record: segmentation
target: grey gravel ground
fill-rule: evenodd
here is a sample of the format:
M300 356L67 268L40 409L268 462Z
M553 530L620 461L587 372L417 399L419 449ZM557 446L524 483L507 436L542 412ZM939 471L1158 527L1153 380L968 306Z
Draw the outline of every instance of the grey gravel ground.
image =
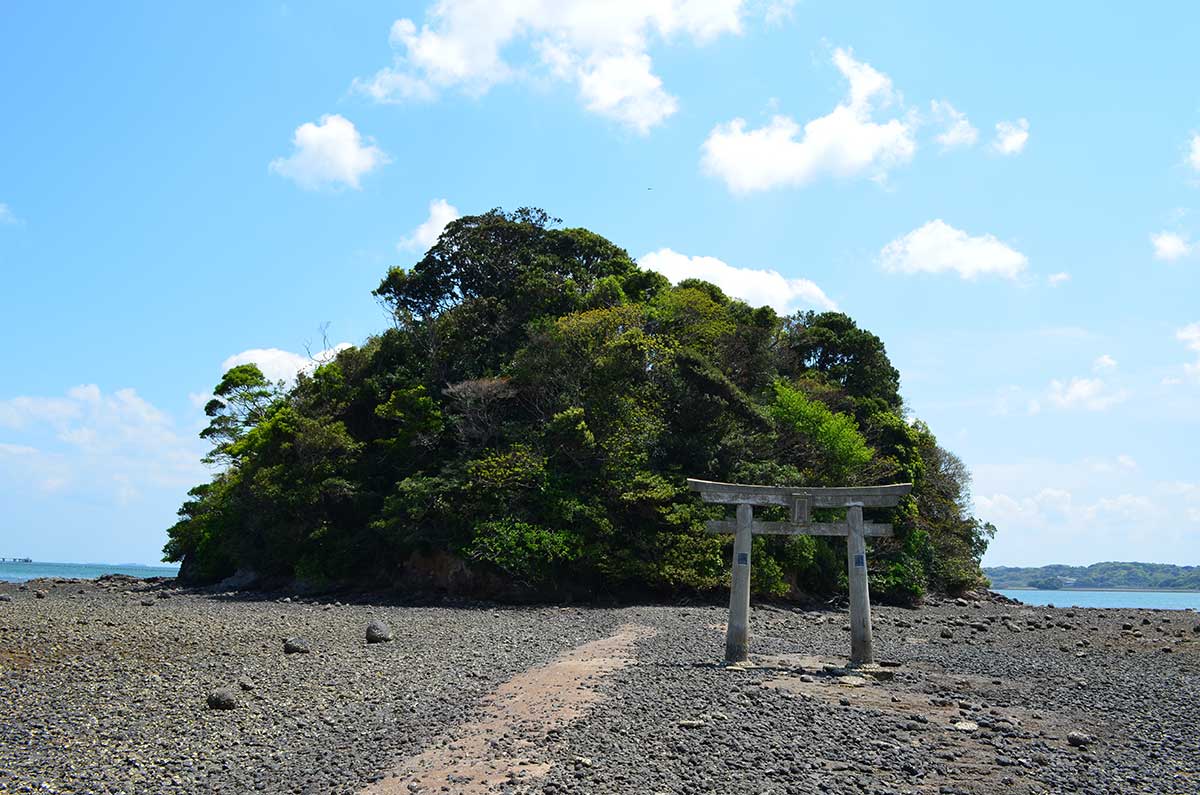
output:
M604 695L581 719L547 732L522 724L541 762L553 762L547 775L515 778L501 789L511 793L1200 793L1200 615L1188 612L1027 608L988 602L942 603L915 611L876 609L876 654L890 665L865 678L837 669L849 643L845 612L754 607L752 618L753 669L722 669L724 611L718 607L420 607L325 604L183 593L167 585L114 582L0 585L0 642L0 792L142 793L355 793L403 761L453 737L455 727L478 717L484 696L515 675L631 624L657 630L638 640L630 663L586 684ZM387 622L395 640L368 644L364 631L372 618ZM233 709L210 708L208 696L221 687L237 701ZM311 652L284 654L286 637L306 640Z

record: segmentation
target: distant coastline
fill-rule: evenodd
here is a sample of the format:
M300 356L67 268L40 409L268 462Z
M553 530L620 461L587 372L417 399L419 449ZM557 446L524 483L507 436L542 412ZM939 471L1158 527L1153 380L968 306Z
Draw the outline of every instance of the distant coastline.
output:
M141 578L166 577L176 577L179 567L172 565L124 564L96 563L69 563L38 561L17 562L7 561L0 561L0 582L22 582L33 579L49 578L76 579L93 579L108 574L123 574Z
M1171 564L1106 561L1084 566L1073 566L1056 564L1034 567L984 566L983 571L990 581L992 590L1021 589L1046 590L1103 590L1200 592L1200 566L1183 566Z

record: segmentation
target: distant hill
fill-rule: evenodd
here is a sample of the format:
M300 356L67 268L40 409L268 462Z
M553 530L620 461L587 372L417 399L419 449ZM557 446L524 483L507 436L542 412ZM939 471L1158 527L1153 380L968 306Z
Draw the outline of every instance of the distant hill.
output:
M991 581L992 589L1022 588L1026 587L1052 590L1063 588L1110 588L1200 590L1200 566L1180 566L1165 564L1126 562L1101 562L1086 567L1054 565L1033 568L1011 567L984 567L984 573Z

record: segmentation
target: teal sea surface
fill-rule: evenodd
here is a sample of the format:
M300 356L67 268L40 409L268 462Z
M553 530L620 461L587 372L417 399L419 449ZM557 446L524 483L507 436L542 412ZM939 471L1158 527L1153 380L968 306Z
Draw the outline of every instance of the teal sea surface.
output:
M1030 605L1039 606L1053 605L1057 607L1154 609L1187 610L1200 610L1200 592L1190 591L1083 590L1056 590L1000 589L995 592Z
M174 577L178 572L178 566L153 566L133 565L53 563L36 561L30 563L8 562L0 562L0 581L21 582L37 578L69 578L92 579L105 574L124 574L142 578L157 577Z

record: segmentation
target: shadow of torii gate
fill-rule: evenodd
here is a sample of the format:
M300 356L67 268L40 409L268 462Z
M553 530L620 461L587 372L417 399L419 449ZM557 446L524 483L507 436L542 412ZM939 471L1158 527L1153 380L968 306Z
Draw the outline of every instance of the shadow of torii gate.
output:
M737 505L736 522L717 520L707 522L707 532L714 534L734 534L730 609L726 640L726 662L733 663L746 661L748 653L749 608L752 535L757 534L780 535L821 535L846 537L851 626L851 664L869 664L874 662L865 538L892 536L892 524L863 522L863 507L893 507L913 489L911 483L876 486L844 487L782 487L736 484L688 479L689 488L698 492L705 502ZM780 522L754 521L752 508L756 506L781 506L791 509L791 520ZM846 522L811 522L811 508L846 508Z

